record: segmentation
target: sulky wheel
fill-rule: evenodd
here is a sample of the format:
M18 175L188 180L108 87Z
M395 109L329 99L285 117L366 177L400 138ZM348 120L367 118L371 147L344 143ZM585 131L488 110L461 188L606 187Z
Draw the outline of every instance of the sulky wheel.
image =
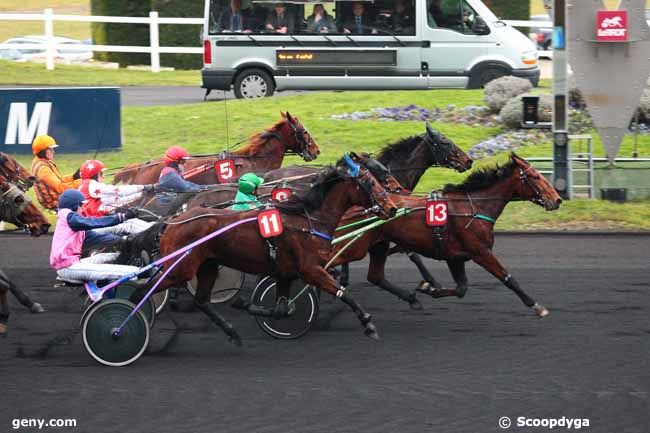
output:
M157 313L157 307L154 301L154 296L150 296L145 302L141 308L141 310L144 314L148 321L150 327L154 327L153 326L155 322L155 317ZM115 290L115 294L114 298L119 299L130 300L131 295L140 287L136 284L130 282L119 285Z
M121 299L109 299L101 302L89 311L82 324L82 335L84 345L87 351L96 361L108 366L124 366L132 363L138 359L145 351L149 342L150 332L147 320L141 310L136 312L125 324L118 335L113 335L115 331L133 310L134 305L128 301Z
M291 286L291 299L293 299L296 307L295 312L288 317L276 319L270 317L254 316L259 327L266 333L274 338L283 339L295 339L299 338L308 332L317 319L319 311L319 297L316 289L312 286L305 287L303 280L295 280ZM250 304L267 307L273 307L276 303L276 281L270 277L266 277L259 282L251 294Z
M154 293L151 297L155 305L156 311L156 315L160 314L162 310L163 310L169 299L169 290L165 290L161 292Z
M210 302L214 304L225 303L232 299L239 291L242 288L244 280L244 273L234 269L223 266L218 266L218 275L212 288L211 297ZM194 296L198 282L196 276L187 284L187 290Z

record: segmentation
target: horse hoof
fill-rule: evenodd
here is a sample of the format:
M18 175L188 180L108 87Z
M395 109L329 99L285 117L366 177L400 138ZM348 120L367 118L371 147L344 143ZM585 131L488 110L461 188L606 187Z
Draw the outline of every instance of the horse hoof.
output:
M423 310L423 306L419 300L415 298L410 301L409 300L409 305L412 310Z
M367 323L365 327L364 334L368 337L375 340L379 340L379 335L374 324L370 323Z
M33 314L44 313L45 311L45 310L41 304L37 302L34 302L32 306L30 308L30 312Z
M422 280L416 289L417 290L424 293L428 293L431 292L431 287L430 283L424 280Z
M533 307L534 310L537 316L541 318L548 316L550 314L549 310L545 307L536 303Z
M228 341L238 347L242 347L243 345L243 341L240 336L236 333L235 333L231 335L230 334Z

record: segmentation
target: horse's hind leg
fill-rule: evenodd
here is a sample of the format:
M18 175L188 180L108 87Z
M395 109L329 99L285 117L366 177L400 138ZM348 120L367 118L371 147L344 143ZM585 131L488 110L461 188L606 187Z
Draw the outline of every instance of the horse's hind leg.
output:
M0 270L0 286L2 286L9 290L18 300L21 304L29 309L31 313L41 313L45 311L41 304L33 301L23 292L15 286L11 280Z
M547 308L539 304L523 291L516 280L507 271L493 254L491 251L486 251L482 254L471 259L475 262L491 273L518 296L525 305L533 309L539 317L546 317L549 313Z
M410 251L407 255L410 260L415 264L421 274L423 279L417 289L419 291L429 294L429 292L435 289L441 289L442 285L433 277L424 264L421 257L417 254Z
M465 265L464 260L460 259L461 260L447 260L448 267L456 284L456 289L441 288L443 287L435 288L417 289L435 298L439 298L453 296L460 298L464 297L467 291L467 287L468 281L465 270Z
M7 295L7 288L3 286L2 282L0 280L0 336L5 335L7 331L7 327L8 321L10 315L8 302Z
M394 285L385 278L385 266L389 244L388 242L380 242L369 249L370 261L367 277L368 281L393 294L402 300L408 302L411 308L417 310L422 310L422 305L418 300L415 292L410 292Z

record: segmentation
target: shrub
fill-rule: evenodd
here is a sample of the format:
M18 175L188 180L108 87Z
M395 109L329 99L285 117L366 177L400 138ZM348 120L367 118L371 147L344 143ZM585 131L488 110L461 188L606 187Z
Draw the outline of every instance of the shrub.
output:
M523 107L522 96L539 96L539 105L538 118L540 122L551 122L552 118L553 96L544 94L540 95L532 95L526 94L517 96L509 100L502 109L500 113L500 117L505 126L511 129L519 129L523 120Z
M484 91L484 103L490 108L491 112L498 113L506 104L510 100L515 97L525 93L531 90L532 86L529 80L521 78L509 76L505 76L500 78L493 80L486 85Z
M159 38L160 46L199 47L201 46L202 25L170 25L168 24L159 26ZM203 17L204 11L204 0L151 0L151 10L158 11L160 17L172 17L176 18L185 17L192 18ZM203 66L201 54L161 54L161 65L181 69L199 69Z
M640 102L639 111L639 122L646 123L650 123L650 88L645 88Z

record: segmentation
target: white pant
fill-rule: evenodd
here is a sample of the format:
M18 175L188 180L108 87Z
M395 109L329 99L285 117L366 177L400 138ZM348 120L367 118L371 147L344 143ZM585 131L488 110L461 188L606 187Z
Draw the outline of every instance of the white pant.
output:
M63 280L75 282L83 282L103 280L115 280L132 273L139 269L138 267L125 265L109 264L118 258L119 253L101 253L83 259L79 262L69 267L58 270L57 275Z
M144 231L151 227L155 223L151 222L147 222L136 218L135 219L131 219L117 225L98 229L93 229L93 232L101 234L105 234L126 235L139 233Z

